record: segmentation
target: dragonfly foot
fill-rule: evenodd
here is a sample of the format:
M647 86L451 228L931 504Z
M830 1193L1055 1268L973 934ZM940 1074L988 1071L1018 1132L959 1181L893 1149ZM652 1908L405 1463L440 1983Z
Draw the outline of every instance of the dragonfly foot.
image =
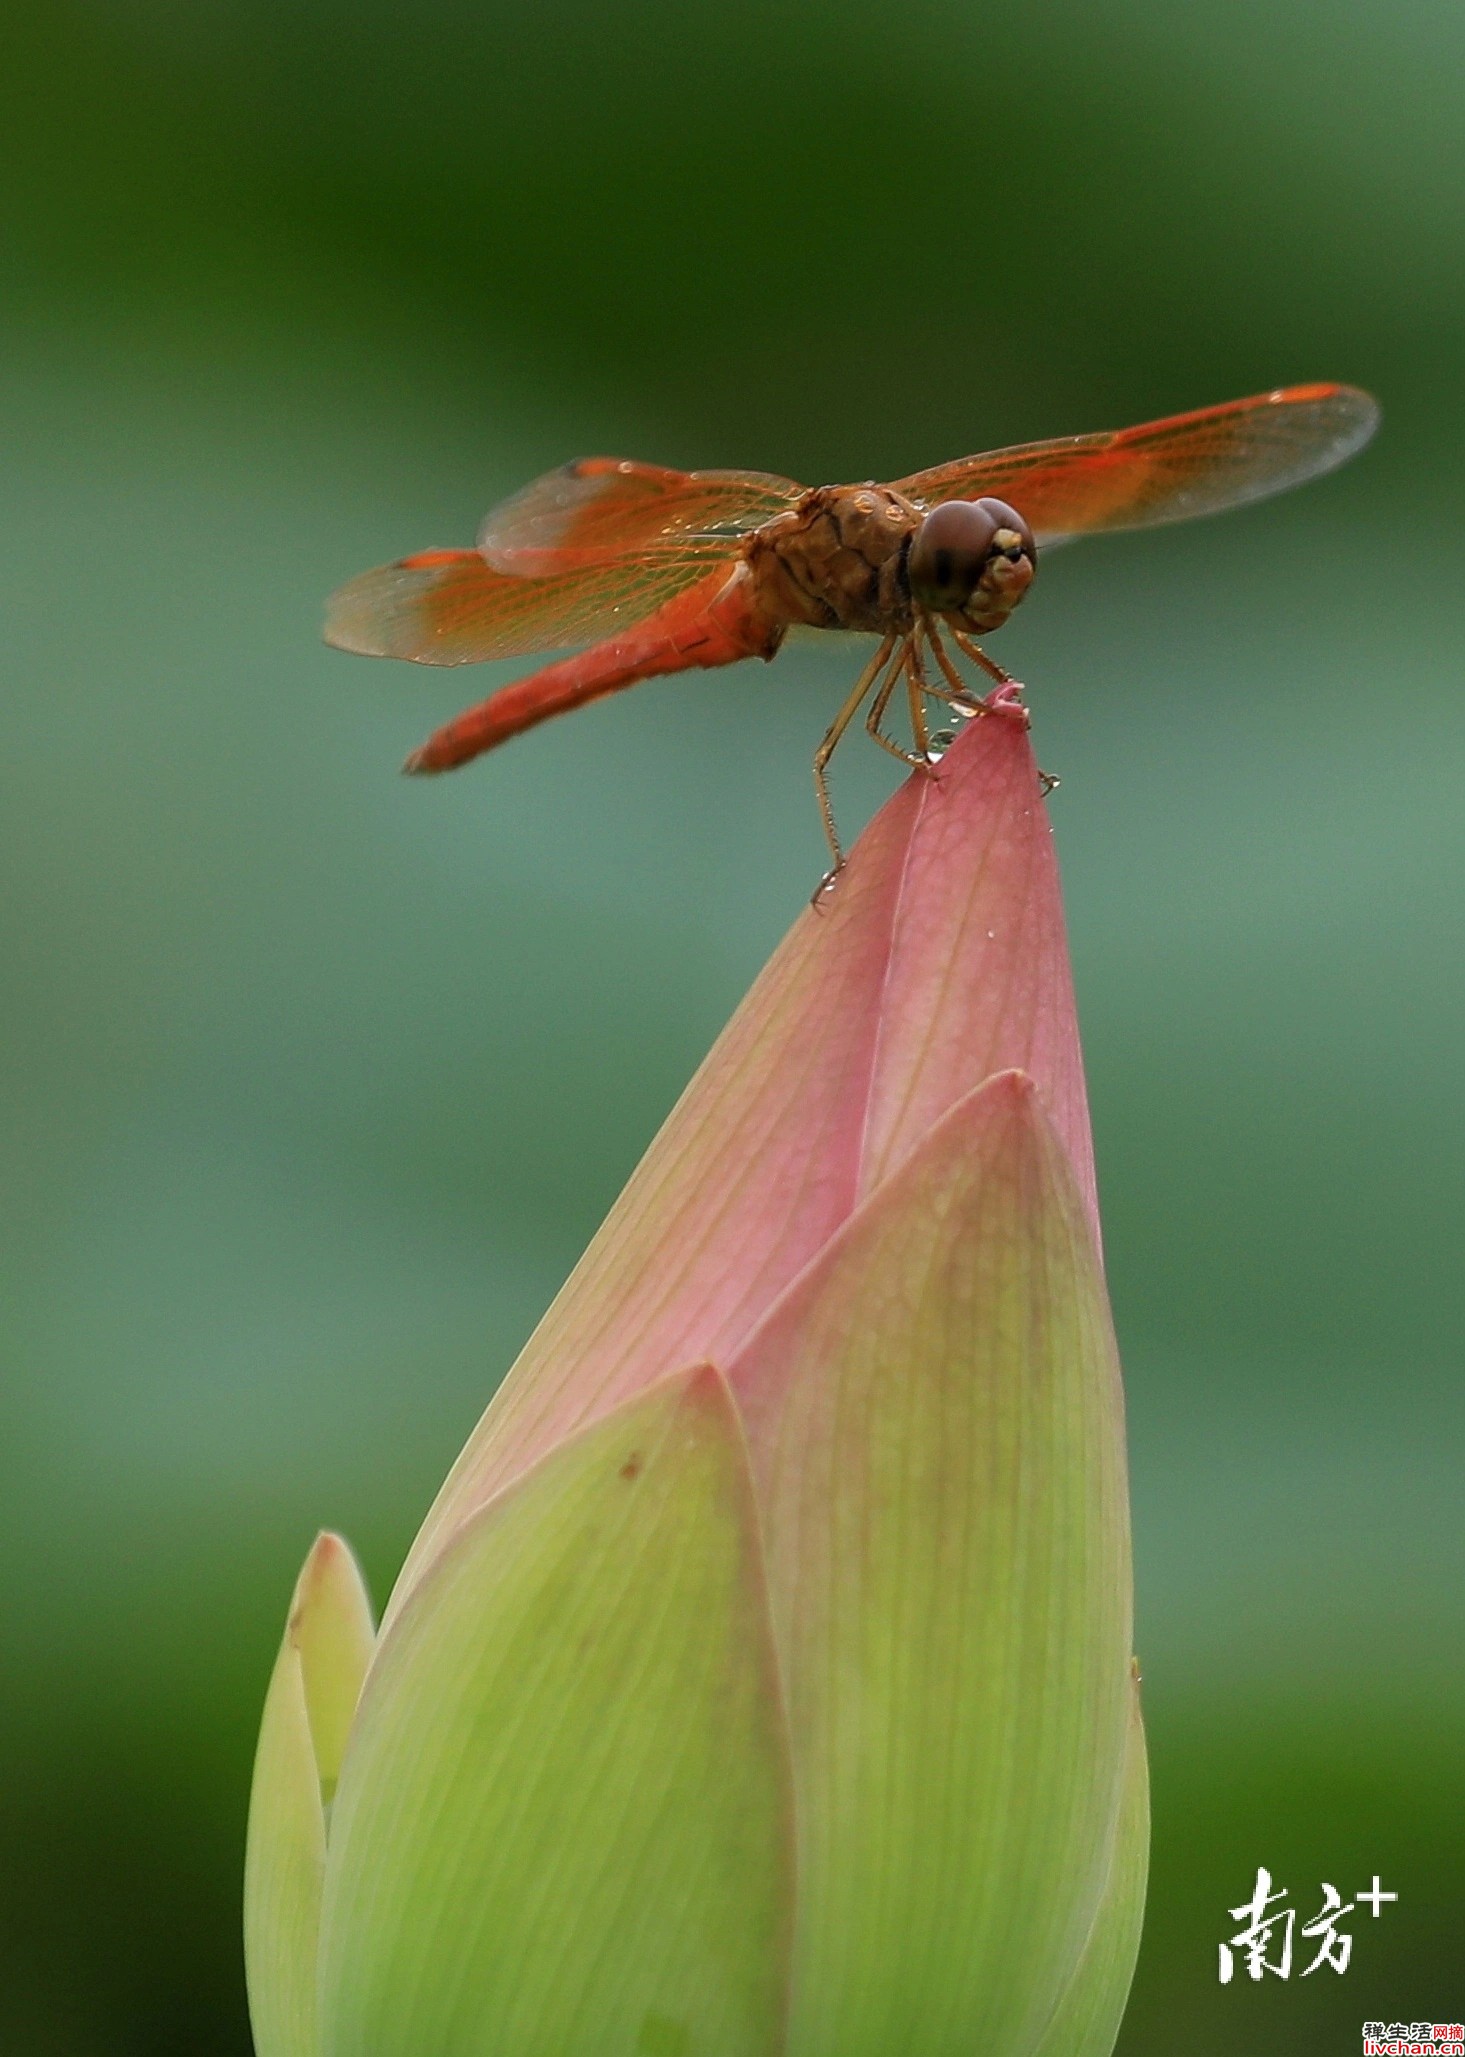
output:
M810 905L817 909L834 888L844 868L844 860L842 860L822 876L810 899Z
M1040 782L1042 797L1046 798L1061 785L1061 781L1059 777L1039 769L1038 776Z

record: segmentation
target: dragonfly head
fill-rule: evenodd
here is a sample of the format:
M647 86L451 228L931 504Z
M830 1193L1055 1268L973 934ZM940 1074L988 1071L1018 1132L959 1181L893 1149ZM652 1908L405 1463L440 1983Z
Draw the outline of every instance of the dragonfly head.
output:
M913 600L934 612L957 617L962 625L984 634L1000 626L1024 595L1036 572L1037 548L1030 526L1016 510L999 500L988 498L975 501L954 500L942 503L925 516L912 541L907 568Z

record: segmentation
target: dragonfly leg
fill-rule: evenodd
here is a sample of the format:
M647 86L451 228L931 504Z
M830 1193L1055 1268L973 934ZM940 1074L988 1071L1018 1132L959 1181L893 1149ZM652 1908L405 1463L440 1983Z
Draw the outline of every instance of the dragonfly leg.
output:
M1000 685L1010 686L1016 683L1006 671L987 656L978 643L962 631L948 624L954 641L964 654L990 677Z
M917 771L929 770L925 755L905 749L882 729L881 723L902 673L909 675L909 668L914 658L915 642L911 636L900 650L897 660L892 663L871 703L866 719L866 730L880 746L905 765Z
M933 620L925 616L922 623L930 647L947 683L948 691L927 682L925 690L966 716L974 716L981 712L980 703L972 698L971 691L952 662Z
M978 717L986 711L980 701L973 699L969 688L955 667L942 643L934 622L929 616L922 616L918 622L914 669L918 675L920 692L966 720ZM928 675L919 653L919 638L923 633L948 684L937 684ZM955 731L943 729L929 738L928 748L938 761L955 740Z
M962 691L944 696L931 687L937 698L946 698L949 704L965 715L1006 712L1018 715L1026 725L1030 720L1029 711L1020 699L1022 686L993 663L977 645L953 628L952 635L964 653L980 664L988 673L1001 681L997 690L984 701L974 702ZM934 623L927 618L924 625L934 653L948 681L960 690L962 682L942 644ZM1040 769L1038 773L1043 797L1047 798L1061 783L1059 778Z
M913 733L922 758L929 764L931 760L932 741L927 722L924 696L928 695L949 704L949 696L944 689L933 687L920 656L919 635L912 638L909 661L907 669L908 691Z
M907 694L913 735L923 763L929 766L931 758L931 738L922 694L926 683L913 640L912 649L912 660L907 667Z
M825 834L834 860L831 869L823 878L813 897L815 902L831 886L846 861L837 831L825 773L834 750L869 692L890 660L898 639L893 632L885 638L830 725L814 756L813 773L818 803Z
M993 711L1020 712L1027 715L1020 698L1023 687L1001 667L992 661L975 641L953 626L951 632L958 648L996 682L998 689L987 698L986 705Z

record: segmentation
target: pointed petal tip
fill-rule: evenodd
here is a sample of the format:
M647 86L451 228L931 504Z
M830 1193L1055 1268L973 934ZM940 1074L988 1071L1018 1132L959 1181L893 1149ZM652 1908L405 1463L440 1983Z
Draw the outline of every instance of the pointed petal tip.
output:
M296 1583L290 1615L290 1628L294 1629L303 1610L314 1602L323 1590L348 1568L355 1571L355 1559L349 1545L339 1533L323 1529L318 1532L306 1556Z
M357 1559L346 1540L334 1531L320 1531L309 1550L293 1591L283 1643L296 1661L322 1789L331 1788L339 1770L358 1696L375 1645L375 1626L369 1593Z
M988 1095L994 1104L1007 1104L1014 1107L1027 1105L1037 1100L1038 1090L1036 1082L1030 1073L1019 1067L1007 1067L993 1074L976 1089L976 1093Z
M929 1133L933 1136L959 1128L973 1137L990 1135L994 1129L1005 1124L1018 1133L1027 1134L1052 1126L1039 1085L1031 1073L1019 1067L1008 1067L991 1074L956 1100Z
M708 1362L679 1369L654 1382L639 1397L623 1403L600 1423L579 1432L577 1439L598 1435L619 1418L627 1426L627 1438L617 1465L619 1476L630 1484L643 1476L648 1462L674 1449L684 1454L689 1447L713 1438L723 1439L732 1431L736 1440L736 1406L724 1375ZM663 1423L674 1431L670 1438L652 1436L648 1447L646 1423L660 1412Z
M370 1616L370 1603L363 1572L349 1543L336 1531L320 1530L305 1559L295 1585L287 1625L287 1634L296 1643L305 1625L321 1606L353 1617Z
M1024 704L984 704L981 714L969 720L942 758L943 777L969 771L979 758L998 759L1007 765L1031 762L1035 784L1038 775L1032 749L1030 711Z
M705 1362L673 1375L673 1379L683 1384L681 1404L686 1411L699 1413L725 1413L732 1404L728 1384L722 1372L710 1362Z

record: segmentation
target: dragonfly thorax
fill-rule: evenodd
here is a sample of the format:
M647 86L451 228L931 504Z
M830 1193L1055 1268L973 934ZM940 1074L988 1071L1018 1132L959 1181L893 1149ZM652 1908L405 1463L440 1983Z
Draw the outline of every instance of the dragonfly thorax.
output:
M921 522L920 510L889 486L869 485L815 488L804 495L795 507L759 528L749 540L748 558L761 610L782 623L883 633L909 627L914 619L905 563L911 540Z

